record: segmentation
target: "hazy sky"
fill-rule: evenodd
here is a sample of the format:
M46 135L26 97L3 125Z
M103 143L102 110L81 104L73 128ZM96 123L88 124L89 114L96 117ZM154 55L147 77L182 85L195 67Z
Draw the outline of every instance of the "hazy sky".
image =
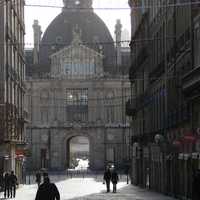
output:
M126 9L108 9L102 10L98 9L94 11L106 24L110 31L113 36L114 34L114 28L116 21L116 19L121 19L121 22L123 26L123 29L128 29L130 33L130 12L128 4L128 0L93 0L93 7L96 8L128 8ZM31 47L33 43L33 32L32 28L33 20L35 19L39 20L39 24L41 25L43 34L49 23L61 12L60 8L35 7L31 7L27 6L25 8L25 14L26 34L25 39L26 47ZM59 6L63 6L63 0L26 0L26 4L28 5L32 4L37 5L47 5L52 6L54 5Z

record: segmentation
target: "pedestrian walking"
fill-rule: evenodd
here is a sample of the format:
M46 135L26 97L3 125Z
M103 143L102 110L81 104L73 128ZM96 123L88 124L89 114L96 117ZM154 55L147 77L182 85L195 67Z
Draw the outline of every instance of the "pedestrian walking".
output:
M55 184L54 183L50 183L50 181L49 177L45 176L44 179L44 183L41 184L38 189L35 200L60 200L60 195L58 190Z
M111 174L111 179L113 186L113 193L116 193L117 189L117 185L118 181L119 180L117 171L114 169L113 170Z
M40 186L41 182L41 174L39 170L36 174L36 183L38 184L38 188Z
M18 185L17 177L14 173L14 171L11 171L11 173L9 177L9 180L10 184L9 182L10 188L10 196L11 198L15 198L16 194L16 185Z
M7 171L4 175L3 179L4 185L4 198L9 198L10 196L10 175Z
M111 172L109 166L107 166L106 171L104 173L104 177L103 178L106 183L107 192L110 192L110 186L111 176Z

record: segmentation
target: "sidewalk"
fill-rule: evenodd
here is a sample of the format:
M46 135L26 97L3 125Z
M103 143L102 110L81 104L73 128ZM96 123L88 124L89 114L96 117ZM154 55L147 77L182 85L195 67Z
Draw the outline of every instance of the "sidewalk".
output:
M161 194L144 189L139 188L132 185L126 185L123 182L124 186L123 184L124 187L120 189L118 189L117 193L106 193L104 190L102 193L89 195L87 196L74 198L69 200L175 200L175 199Z

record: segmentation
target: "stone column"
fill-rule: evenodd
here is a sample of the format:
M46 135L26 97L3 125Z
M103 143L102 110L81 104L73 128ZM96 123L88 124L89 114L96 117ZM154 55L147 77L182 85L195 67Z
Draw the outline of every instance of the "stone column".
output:
M34 42L33 57L33 62L34 64L38 64L39 60L39 53L38 55L39 51L39 47L41 38L42 31L41 33L41 26L39 24L38 20L34 20L33 28L34 36Z
M116 57L117 66L121 66L122 62L121 53L121 40L122 26L121 22L118 18L116 25L115 24L115 28L116 42L117 58Z

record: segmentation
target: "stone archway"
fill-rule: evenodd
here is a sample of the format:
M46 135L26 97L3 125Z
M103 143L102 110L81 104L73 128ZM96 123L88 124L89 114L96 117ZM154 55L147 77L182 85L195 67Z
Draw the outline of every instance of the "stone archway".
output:
M83 136L77 135L78 136L73 136L67 140L66 146L67 152L66 151L67 161L67 168L77 168L79 167L79 169L87 166L82 164L86 164L90 159L90 142L88 137L87 136ZM79 165L78 164L79 162Z
M66 168L70 168L73 166L70 166L71 162L70 157L71 159L70 151L71 153L72 148L70 148L70 146L71 142L75 139L76 140L78 138L84 138L88 140L88 146L89 144L88 153L88 159L90 163L91 159L91 147L93 142L92 141L91 136L84 132L79 133L78 131L77 133L75 133L68 135L67 136L65 139L65 166Z
M105 159L105 150L104 137L102 137L102 135L101 128L76 128L77 129L73 129L68 132L68 131L62 132L64 133L61 141L62 146L60 149L62 153L61 160L62 169L66 169L70 167L70 161L69 163L70 157L70 147L69 145L72 138L80 136L88 138L89 142L89 168L92 170L100 170L104 169Z

